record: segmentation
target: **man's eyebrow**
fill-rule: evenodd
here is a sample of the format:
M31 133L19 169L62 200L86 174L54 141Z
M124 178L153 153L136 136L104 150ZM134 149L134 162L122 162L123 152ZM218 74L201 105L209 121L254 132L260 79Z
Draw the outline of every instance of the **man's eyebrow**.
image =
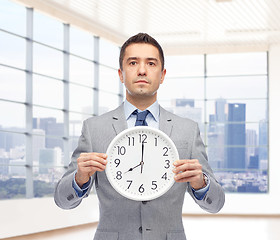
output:
M136 60L140 58L137 57L129 57L129 59L128 57L126 61L128 62L132 60Z
M138 57L129 57L129 59L128 57L126 61L128 62L132 60L137 60L141 58ZM155 61L158 62L158 59L157 58L149 57L144 59L151 61Z
M147 58L147 60L154 61L158 62L158 59L156 58L154 58L150 57L152 58Z

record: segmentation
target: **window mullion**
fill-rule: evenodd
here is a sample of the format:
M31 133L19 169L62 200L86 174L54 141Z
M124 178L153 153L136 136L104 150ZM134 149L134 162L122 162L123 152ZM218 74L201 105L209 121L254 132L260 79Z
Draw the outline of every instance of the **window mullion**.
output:
M26 137L26 198L33 198L34 194L33 187L33 162L32 147L33 139L32 134L33 124L33 41L32 43L33 37L33 8L26 8L27 12L26 25L27 23L26 32L26 128L27 132Z
M70 28L69 24L64 24L64 42L63 61L63 65L64 93L64 136L63 140L64 152L64 166L68 165L70 161L70 157L68 153L70 152L69 133L69 72L70 58L69 54L70 50Z
M94 37L94 90L95 88L93 95L93 113L94 115L98 115L99 113L99 80L100 82L99 75L99 65L100 67L99 58L99 50L100 52L99 44L100 40L99 37L95 36Z

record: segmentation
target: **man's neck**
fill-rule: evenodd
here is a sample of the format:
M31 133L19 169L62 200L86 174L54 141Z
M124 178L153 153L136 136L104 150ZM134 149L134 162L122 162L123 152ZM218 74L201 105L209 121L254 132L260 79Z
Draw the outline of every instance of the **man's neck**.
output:
M142 99L132 99L126 98L127 101L133 105L138 109L142 111L146 109L152 105L152 104L156 102L156 98L151 99L147 99L146 97Z

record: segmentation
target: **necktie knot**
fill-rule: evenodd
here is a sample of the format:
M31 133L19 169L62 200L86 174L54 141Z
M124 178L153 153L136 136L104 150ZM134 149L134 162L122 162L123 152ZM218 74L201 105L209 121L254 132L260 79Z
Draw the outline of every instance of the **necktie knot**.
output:
M149 112L148 110L142 111L143 112L138 112L138 110L136 110L132 113L135 114L137 117L136 121L135 126L147 126L146 118Z

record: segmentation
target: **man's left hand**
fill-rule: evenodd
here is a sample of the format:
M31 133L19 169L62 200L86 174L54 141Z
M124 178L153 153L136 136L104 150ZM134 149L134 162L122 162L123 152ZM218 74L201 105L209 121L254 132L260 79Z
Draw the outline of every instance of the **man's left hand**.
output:
M178 160L174 162L175 169L174 167L173 172L175 173L175 177L174 178L176 182L189 182L192 188L196 190L200 189L206 186L206 184L203 177L202 166L197 159L186 159L182 160Z

